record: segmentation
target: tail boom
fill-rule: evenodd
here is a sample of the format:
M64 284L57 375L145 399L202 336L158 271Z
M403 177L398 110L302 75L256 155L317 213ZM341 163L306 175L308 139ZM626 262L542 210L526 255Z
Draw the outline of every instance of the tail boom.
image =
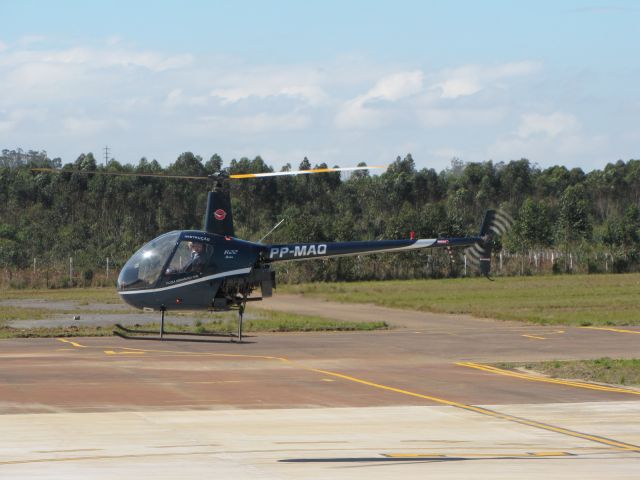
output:
M264 260L270 262L300 260L341 256L358 255L391 252L398 252L429 248L470 246L479 241L480 237L454 237L450 238L425 239L403 240L391 240L348 242L300 243L266 245L262 254Z

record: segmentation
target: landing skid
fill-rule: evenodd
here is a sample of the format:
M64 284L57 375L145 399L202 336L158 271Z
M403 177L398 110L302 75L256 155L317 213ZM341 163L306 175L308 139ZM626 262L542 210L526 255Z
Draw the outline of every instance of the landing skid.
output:
M239 316L237 333L207 332L167 332L164 327L166 307L162 306L160 309L161 313L160 331L149 330L131 329L119 324L115 324L116 329L113 330L113 334L122 338L127 339L150 340L185 341L216 342L212 340L201 340L194 338L183 338L185 337L228 337L230 342L243 343L243 317L246 306L248 300L245 295L238 304L238 312ZM173 338L175 335L182 338ZM159 336L151 336L157 334Z

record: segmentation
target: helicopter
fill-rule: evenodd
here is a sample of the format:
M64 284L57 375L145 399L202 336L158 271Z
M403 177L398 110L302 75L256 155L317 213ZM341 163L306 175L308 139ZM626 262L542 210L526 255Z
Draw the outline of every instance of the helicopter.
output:
M235 237L229 185L231 180L331 172L344 172L385 167L361 166L325 168L291 171L233 174L224 171L207 177L96 171L74 171L46 168L32 168L37 172L74 173L126 176L140 176L212 181L212 187L208 194L203 230L178 230L165 233L150 241L137 250L124 265L117 280L117 291L124 302L139 309L150 309L161 312L160 339L164 336L165 312L171 310L204 310L216 312L236 309L239 315L238 332L232 335L238 342L242 341L243 317L247 303L271 297L276 286L276 277L273 265L280 262L312 260L343 256L406 251L431 248L446 248L450 254L453 248L468 247L482 275L490 279L492 235L504 233L510 222L502 212L487 209L477 236L416 239L412 233L409 239L336 242L300 243L281 243L271 244L240 239ZM152 333L133 330L117 325L123 332L113 332L127 339L126 333ZM260 288L260 296L250 295Z

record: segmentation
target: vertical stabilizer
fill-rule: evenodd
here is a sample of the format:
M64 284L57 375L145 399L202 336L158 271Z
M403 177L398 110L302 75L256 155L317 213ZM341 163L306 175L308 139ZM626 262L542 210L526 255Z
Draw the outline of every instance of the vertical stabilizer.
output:
M204 230L207 232L227 236L234 236L234 231L230 195L229 190L223 186L216 186L212 191L208 193L207 207L205 215Z

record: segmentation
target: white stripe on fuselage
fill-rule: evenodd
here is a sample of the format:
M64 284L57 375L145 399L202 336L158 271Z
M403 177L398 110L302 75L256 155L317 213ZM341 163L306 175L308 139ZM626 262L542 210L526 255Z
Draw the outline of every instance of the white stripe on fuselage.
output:
M418 239L413 244L405 246L384 248L382 249L370 250L357 252L344 254L339 253L326 255L327 257L336 256L357 255L372 254L388 252L408 250L415 249L427 248L433 246L437 241L437 239Z
M207 281L213 279L236 275L246 274L250 272L252 267L245 268L239 269L219 273L176 284L159 288L124 291L118 291L118 294L123 295L127 295L145 293L151 293L167 291L172 289Z
M390 251L405 250L425 248L432 246L436 243L437 239L418 239L415 243L407 246L380 250L377 251ZM375 251L371 253L376 253Z

